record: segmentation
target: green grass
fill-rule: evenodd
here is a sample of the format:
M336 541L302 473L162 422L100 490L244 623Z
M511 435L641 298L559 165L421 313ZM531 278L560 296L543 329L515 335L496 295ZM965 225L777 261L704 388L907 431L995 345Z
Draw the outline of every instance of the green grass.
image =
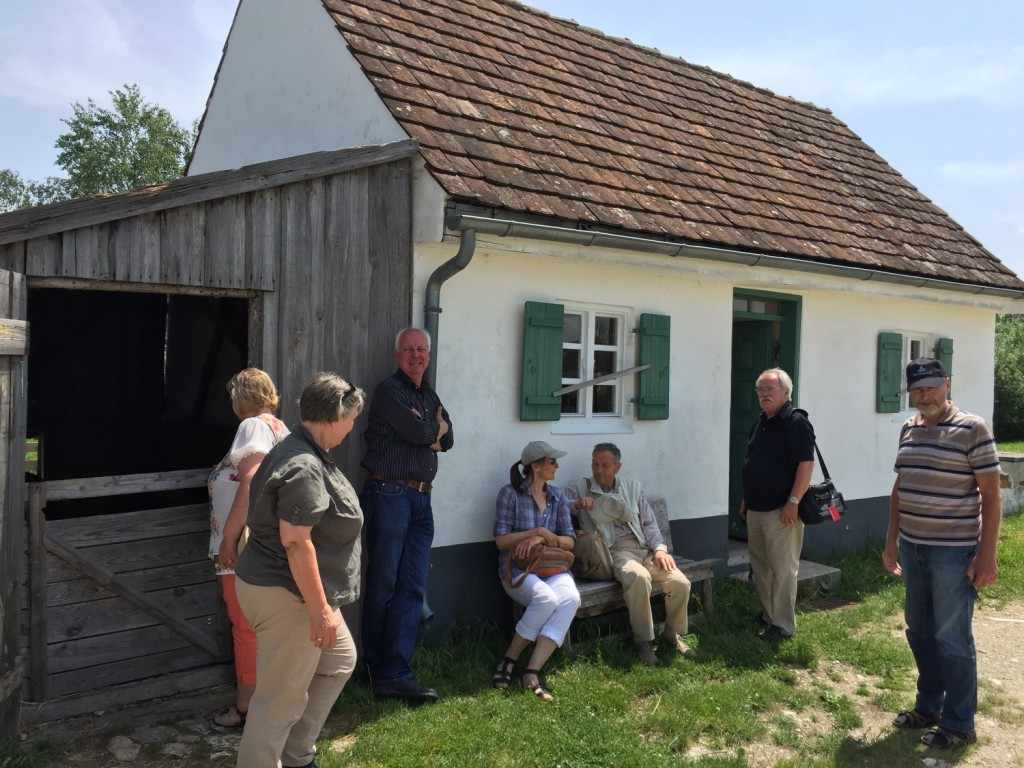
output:
M1024 441L1001 441L997 443L997 450L1001 452L1007 452L1024 453Z
M775 766L920 766L916 735L888 730L867 744L850 736L862 723L853 701L835 689L847 675L832 668L839 663L858 677L853 698L890 712L913 703L914 662L901 633L903 584L882 570L879 550L870 549L834 560L844 579L836 597L853 603L840 610L816 610L814 600L805 598L798 607L800 633L772 649L758 640L747 618L757 609L756 597L745 583L727 578L716 583L716 611L696 628L692 642L701 655L697 662L665 657L656 669L634 666L632 652L621 640L606 637L616 627L589 622L574 630L578 639L574 656L557 653L546 671L557 701L545 706L521 689L508 694L489 688L489 674L508 640L489 627L462 627L440 646L422 648L415 663L424 682L439 687L444 699L437 705L413 709L399 703L374 703L360 684L350 683L336 709L332 727L356 737L347 749L317 757L320 766L489 766L515 768L526 766L680 766L725 767L754 765L750 742L774 745L792 756L776 761ZM1024 515L1004 520L1000 551L1000 582L981 597L994 605L1024 597ZM824 725L824 736L802 736L794 718L813 719ZM812 687L798 685L799 671L828 668ZM1000 708L997 692L982 691L983 707Z
M522 688L507 694L490 688L490 675L509 638L484 625L457 627L443 643L421 646L414 663L422 682L438 687L443 698L437 705L412 708L398 702L375 702L361 683L351 682L346 688L327 727L332 734L346 737L344 748L332 749L330 740L321 741L317 763L321 768L430 766L516 768L557 766L579 768L594 766L736 768L769 765L779 768L882 765L898 768L919 768L924 755L916 734L887 729L856 738L863 723L857 707L871 706L887 713L912 705L915 675L912 657L902 636L902 582L883 571L879 550L869 549L833 560L843 572L842 587L828 597L850 602L845 607L821 611L812 594L798 604L800 633L772 648L758 639L749 618L757 609L757 599L747 584L733 579L718 579L715 592L716 607L690 638L700 655L696 662L662 654L660 667L637 667L629 645L608 633L629 627L624 617L608 622L587 621L574 629L575 653L556 653L545 671L557 701L544 705ZM981 601L993 606L1024 599L1024 514L1004 519L1000 544L998 585L982 592ZM981 710L1008 723L1024 723L1024 712L997 689L982 686L979 697ZM44 753L0 752L0 767L35 768L47 765Z

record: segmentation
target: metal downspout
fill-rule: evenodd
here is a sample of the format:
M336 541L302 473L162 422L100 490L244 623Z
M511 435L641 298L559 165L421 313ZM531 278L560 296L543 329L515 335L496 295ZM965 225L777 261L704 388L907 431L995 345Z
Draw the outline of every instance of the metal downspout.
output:
M462 231L460 247L454 257L437 268L428 279L425 295L424 318L424 327L430 336L432 345L431 363L424 376L425 381L433 388L435 383L435 373L437 366L439 314L442 310L440 303L440 287L449 279L467 267L473 257L476 243L476 231L472 227Z

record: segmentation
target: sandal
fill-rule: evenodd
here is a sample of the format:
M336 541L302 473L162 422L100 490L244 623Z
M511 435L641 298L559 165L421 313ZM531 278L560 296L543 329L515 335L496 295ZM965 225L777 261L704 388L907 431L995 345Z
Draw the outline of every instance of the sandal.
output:
M238 710L236 706L232 705L225 708L215 713L210 717L214 725L225 728L243 728L246 722L247 712ZM237 716L238 720L225 722L230 720L231 712Z
M915 709L910 710L901 710L891 723L898 728L919 729L926 728L937 725L938 721L938 717L936 714L926 715Z
M499 664L492 676L492 685L499 690L508 690L512 683L512 674L516 661L510 657L506 656L499 662Z
M961 732L935 726L921 737L921 742L932 748L946 750L962 749L975 742L977 738L975 732Z
M526 669L523 671L524 681L524 685L527 685L536 697L541 701L550 702L554 700L553 695L550 690L546 688L546 684L539 670L533 669ZM525 676L532 675L536 678L536 683L531 686L525 683Z

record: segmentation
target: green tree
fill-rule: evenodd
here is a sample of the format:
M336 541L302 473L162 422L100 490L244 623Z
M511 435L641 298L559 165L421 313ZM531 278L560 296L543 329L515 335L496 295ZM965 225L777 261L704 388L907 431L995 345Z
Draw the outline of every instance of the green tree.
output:
M995 399L993 423L995 435L1000 441L1024 439L1024 315L1001 315L997 317L995 347Z
M113 104L113 110L102 109L90 98L84 106L77 101L73 106L73 117L62 121L71 129L59 137L55 145L59 151L56 163L67 172L70 196L77 197L124 191L181 177L191 144L190 132L176 123L166 109L144 101L137 85L127 85L110 93Z
M165 108L144 101L138 86L125 84L122 88L110 92L113 109L100 108L91 98L84 105L78 101L72 105L73 116L62 120L69 129L56 140L55 147L59 152L55 163L66 172L67 177L49 177L43 182L25 181L13 170L0 170L0 212L36 205L104 193L114 193L181 178L194 138L195 124L192 131L180 126Z

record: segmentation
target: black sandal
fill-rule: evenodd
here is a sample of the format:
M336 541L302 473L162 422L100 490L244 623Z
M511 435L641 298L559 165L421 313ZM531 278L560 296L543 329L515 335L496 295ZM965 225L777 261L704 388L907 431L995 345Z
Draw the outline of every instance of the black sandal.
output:
M965 748L976 741L976 735L975 731L967 732L961 732L943 728L939 726L935 726L921 737L920 741L929 747L942 750L956 750Z
M246 722L247 712L239 710L235 705L231 705L215 713L211 716L211 720L214 725L224 728L243 728ZM218 718L223 719L227 718L233 710L240 720L234 723L228 723L220 722Z
M939 717L935 714L927 715L915 709L910 710L901 710L891 723L898 728L919 729L926 728L937 725Z
M512 683L512 674L516 661L510 657L505 656L500 662L492 677L492 685L499 690L508 690Z
M546 684L539 670L533 669L526 669L523 671L524 681L524 685L528 685L525 682L525 676L530 675L535 676L537 682L531 686L527 686L540 701L550 702L554 700L553 694L547 689Z

